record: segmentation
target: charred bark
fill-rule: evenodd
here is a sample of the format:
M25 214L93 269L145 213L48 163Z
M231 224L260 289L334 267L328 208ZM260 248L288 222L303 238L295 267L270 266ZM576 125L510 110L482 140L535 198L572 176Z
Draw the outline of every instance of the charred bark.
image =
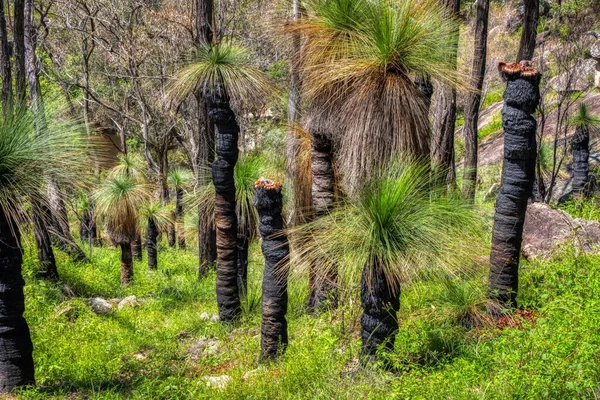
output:
M475 39L475 44L474 55L471 74L471 86L474 90L468 94L465 106L465 122L463 130L465 141L464 171L463 178L463 190L466 198L474 201L475 197L477 177L478 147L478 126L479 112L481 100L481 90L483 86L486 66L488 26L489 6L489 0L479 0L476 2L477 10L476 23L474 31Z
M392 290L390 283L387 279L383 268L376 262L372 265L366 265L363 271L361 279L361 301L363 312L361 319L361 326L362 348L361 353L362 361L366 362L375 360L377 354L377 350L382 347L386 351L393 352L395 339L398 329L397 313L400 306L400 290Z
M9 48L5 14L4 11L4 1L0 0L0 72L2 75L2 91L1 93L2 109L5 116L12 115L13 96L12 83L12 77L10 59L10 52Z
M534 54L536 43L537 31L537 27L539 19L539 12L540 0L524 0L524 4L523 25L518 53L516 61L525 60L531 60Z
M136 233L135 238L131 243L131 246L132 254L135 259L136 260L141 261L143 258L142 245L142 241L141 237L139 233Z
M289 269L289 243L287 237L283 232L284 224L282 214L282 201L281 186L276 182L261 178L255 185L255 204L259 217L259 232L263 240L261 247L265 260L264 274L262 288L261 359L272 359L285 352L288 342L287 322L286 317L288 302L288 294L287 289Z
M217 275L216 284L217 300L220 318L223 323L233 323L241 317L241 306L239 294L237 260L238 262L237 245L237 236L238 226L236 212L236 191L234 179L234 170L238 157L238 138L240 129L226 93L222 87L216 87L205 93L209 111L209 115L216 127L216 153L217 157L213 163L212 172L216 196L215 209L217 252Z
M121 283L126 285L130 283L133 279L134 273L133 266L132 247L130 242L123 242L119 244L121 251Z
M32 354L33 346L31 341L29 328L23 315L25 308L25 301L23 289L25 283L21 274L22 262L22 251L20 247L20 235L17 226L11 221L9 216L5 214L4 209L0 205L0 393L7 393L20 386L35 384L34 373L34 366Z
M157 240L159 232L154 219L149 217L148 221L147 236L147 244L148 266L149 270L156 270L158 266L157 263Z
M175 212L176 226L176 230L178 246L181 249L185 249L186 247L185 233L183 227L183 220L184 216L183 207L183 197L184 193L182 188L176 188L176 205Z
M312 174L312 208L315 217L320 217L330 212L333 207L335 200L335 176L332 161L332 143L329 137L320 133L313 133L312 138L311 164ZM337 276L337 271L332 269L326 276L319 276L317 272L318 266L314 265L309 274L309 281L310 291L307 305L309 313L314 313L328 306L335 308L337 305L337 292L336 288Z
M502 118L504 130L504 158L502 174L502 185L496 200L490 259L490 295L504 307L515 307L518 290L518 271L524 221L528 201L531 196L535 175L536 153L536 137L537 121L532 115L539 103L539 73L529 66L523 67L518 63L506 65L501 62L500 67L502 76L508 83L503 97L505 102L502 112Z
M583 195L587 197L590 193L589 182L589 142L590 138L589 129L586 127L578 127L572 140L571 145L573 160L573 178L572 183L573 193L577 196Z

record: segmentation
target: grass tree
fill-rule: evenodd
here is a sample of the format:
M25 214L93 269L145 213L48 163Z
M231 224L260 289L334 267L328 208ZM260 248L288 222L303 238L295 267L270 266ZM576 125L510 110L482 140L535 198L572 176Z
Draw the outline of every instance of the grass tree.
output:
M175 76L174 84L170 91L172 97L186 98L199 91L203 92L208 109L208 113L216 128L216 158L212 166L212 174L215 191L215 214L217 237L217 278L216 282L217 300L221 321L228 324L235 321L241 316L241 307L238 282L237 234L238 230L236 214L236 190L234 178L234 169L239 156L238 141L240 128L231 102L253 101L263 102L269 91L269 84L263 72L250 64L248 52L242 47L223 42L219 44L199 44L193 60Z
M154 270L158 269L157 254L157 240L160 231L164 230L173 223L170 210L161 201L152 201L144 204L140 209L139 224L142 230L146 232L146 240L148 260L148 267L150 270Z
M402 153L418 157L429 157L430 129L425 99L413 82L417 75L455 85L458 81L452 58L456 51L454 17L434 0L393 2L389 0L314 0L307 3L308 18L299 22L296 28L307 35L307 47L303 54L303 88L305 99L325 98L323 112L344 117L339 122L337 144L339 170L343 173L342 181L349 192L360 187L360 182L385 167L394 154Z
M521 63L499 64L500 73L507 84L504 96L504 106L502 112L504 132L504 156L502 174L502 185L496 200L490 259L490 296L504 307L508 308L516 306L516 299L518 291L518 271L523 229L528 200L531 196L535 177L536 153L536 137L537 121L532 115L539 104L540 98L539 86L540 74L530 66L528 60Z
M0 120L0 393L10 392L16 387L35 383L32 354L32 344L27 323L23 316L25 306L23 289L24 283L21 271L22 265L21 230L26 221L27 215L24 211L24 198L35 198L38 202L47 204L48 200L43 188L47 183L47 177L51 174L60 178L61 182L72 184L82 182L86 175L85 171L87 148L86 138L67 124L60 125L54 117L45 135L35 135L36 118L28 114L19 114L19 118L7 117Z
M177 238L177 241L179 248L184 249L186 246L185 232L183 227L184 221L184 191L186 186L192 181L193 175L191 171L181 168L177 168L170 171L167 178L169 185L175 188L176 195L175 210L175 230Z
M589 167L589 154L590 150L589 145L591 131L600 127L600 119L590 113L589 107L585 103L581 103L577 111L570 120L570 125L575 128L575 132L571 141L571 147L573 159L573 193L577 196L583 195L587 196L590 194Z
M104 217L105 229L113 243L117 244L121 250L121 284L129 284L133 278L133 257L131 244L139 233L138 229L139 213L141 208L150 200L151 192L150 187L143 181L136 179L130 175L121 175L117 174L108 177L104 183L96 190L94 197L98 214Z
M437 188L433 186L428 167L410 163L404 164L393 162L387 170L370 178L357 192L355 196L345 201L329 214L294 230L292 237L297 243L298 251L294 262L301 266L308 266L315 260L320 260L319 267L326 270L319 276L326 276L328 268L338 268L341 285L347 287L360 286L363 313L361 320L362 354L366 359L374 358L380 345L390 352L394 347L394 341L398 326L397 313L399 308L401 285L426 273L454 273L472 264L472 260L477 254L477 245L480 241L480 221L472 208L460 199L444 195L443 187Z

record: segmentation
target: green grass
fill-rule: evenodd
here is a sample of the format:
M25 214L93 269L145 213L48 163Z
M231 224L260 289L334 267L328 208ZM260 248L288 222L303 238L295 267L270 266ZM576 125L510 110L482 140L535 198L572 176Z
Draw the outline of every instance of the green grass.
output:
M311 317L302 312L306 297L306 280L296 276L291 281L289 318L290 346L281 361L264 365L258 363L260 332L260 285L262 265L259 249L255 242L251 249L249 299L245 307L247 312L240 326L231 331L199 318L203 312L216 313L214 274L199 283L196 278L196 252L164 249L159 253L159 271L147 271L145 262L136 262L134 283L124 289L119 283L119 254L115 249L95 248L92 262L74 265L59 253L58 260L63 284L68 284L79 297L69 299L62 294L59 286L36 279L35 251L29 245L25 250L27 313L35 349L38 387L20 391L19 399L80 398L103 399L303 399L412 398L421 399L594 398L600 391L600 365L597 361L600 344L600 257L576 257L568 251L549 262L522 262L520 302L540 315L533 325L525 324L523 329L464 329L456 316L485 296L485 269L477 276L448 285L442 282L424 282L403 288L400 330L391 360L396 369L395 373L371 369L350 376L347 366L358 356L360 341L357 335L360 312L355 301L334 312ZM92 296L121 297L132 294L149 299L140 306L100 317L91 312L85 301ZM218 340L219 350L193 362L186 352L200 337ZM233 382L224 390L208 388L202 377L229 374ZM71 315L55 316L66 307L74 307Z
M498 113L494 114L491 121L480 129L478 131L478 135L479 141L497 132L501 131L503 127L502 124L502 117L501 112L496 112Z
M500 87L494 87L489 89L486 94L485 98L483 100L482 105L482 109L484 109L493 104L498 102L503 101L503 96L504 90L505 90L503 86L498 86Z

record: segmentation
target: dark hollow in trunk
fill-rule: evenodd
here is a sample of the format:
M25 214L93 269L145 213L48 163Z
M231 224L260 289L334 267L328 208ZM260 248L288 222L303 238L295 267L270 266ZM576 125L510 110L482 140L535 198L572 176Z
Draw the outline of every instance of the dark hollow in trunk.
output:
M34 236L37 248L38 260L40 264L41 276L44 278L56 281L60 278L59 277L54 254L49 233L47 229L47 219L49 216L49 210L42 204L39 201L32 199L31 218L32 216Z
M126 242L122 243L119 243L121 250L121 284L129 284L133 279L134 272L133 267L132 247L130 242Z
M183 227L183 198L184 194L183 189L177 187L176 192L176 207L175 211L176 223L176 230L178 246L181 249L186 249L186 244L185 235Z
M206 93L205 97L208 105L209 115L216 125L216 157L212 167L213 181L216 195L215 210L217 254L217 269L216 289L220 320L224 323L231 323L239 319L241 315L241 307L238 284L237 251L237 233L238 229L236 211L236 192L234 178L234 170L238 157L238 137L240 129L228 98L222 87L217 87Z
M288 343L287 321L285 317L287 312L288 302L287 284L289 271L289 245L287 236L283 233L282 200L281 187L278 183L262 178L255 186L255 205L259 215L259 232L263 240L261 247L265 260L264 276L262 286L261 359L273 359L284 352Z
M324 215L331 211L335 200L335 178L332 160L332 143L329 137L321 133L313 133L312 138L311 163L312 175L312 204L314 216L319 217ZM332 270L325 276L318 276L316 272L318 266L314 266L310 272L309 281L310 291L307 305L309 313L314 313L322 309L327 306L337 307L337 292L336 288L337 276L337 271Z
M248 265L249 241L248 236L243 232L238 232L237 238L238 256L238 283L240 298L245 298L247 293Z
M391 352L394 350L394 345L395 339L398 329L397 313L400 306L400 290L392 290L382 268L376 262L372 265L366 265L363 271L361 279L361 304L363 309L363 313L361 319L361 332L362 342L361 357L363 362L368 362L376 359L378 349L383 345L383 350Z
M471 74L471 80L472 86L475 90L469 93L466 100L465 109L465 122L463 133L465 140L464 173L463 176L463 190L466 198L474 201L475 197L477 176L478 148L478 128L479 112L481 100L481 90L483 86L486 66L487 42L488 30L489 0L479 0L477 3L477 12L476 23L474 32L475 36L475 44L474 55Z
M540 0L524 0L523 19L523 27L521 35L519 48L517 57L517 61L524 60L531 60L533 57L535 49L537 33L537 28L539 17L539 10Z
M142 246L142 241L141 237L139 233L136 233L134 241L131 242L131 247L133 256L136 260L140 261L143 259Z
M504 130L504 157L502 175L502 185L496 200L490 260L490 296L504 307L515 307L518 288L518 271L524 221L528 200L531 196L535 177L537 120L531 115L539 105L539 74L531 68L521 72L518 64L513 64L505 68L501 65L501 72L507 83L504 99L505 103L502 112L502 118Z
M432 82L428 76L423 76L419 75L415 80L415 85L423 97L427 112L429 111L434 90Z
M34 375L34 367L32 355L33 347L30 336L29 328L23 315L25 307L25 301L23 289L25 283L21 274L22 260L22 252L20 246L20 236L17 226L11 222L0 205L0 393L7 393L20 386L35 384Z
M589 144L590 136L588 127L578 127L572 140L571 145L573 160L573 178L572 183L573 193L578 196L582 195L587 196L590 194L589 185Z
M147 245L148 265L149 270L157 270L157 239L159 233L155 222L153 218L148 218L147 239Z

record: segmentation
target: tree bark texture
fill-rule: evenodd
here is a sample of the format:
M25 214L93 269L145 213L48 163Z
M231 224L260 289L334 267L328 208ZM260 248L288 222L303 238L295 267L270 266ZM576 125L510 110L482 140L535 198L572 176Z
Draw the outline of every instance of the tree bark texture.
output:
M539 103L539 74L531 68L521 70L520 64L511 64L507 66L500 64L501 75L508 83L503 97L505 102L502 112L502 118L504 130L504 157L502 173L502 185L496 200L490 259L490 296L504 306L509 307L516 306L516 299L518 291L518 273L523 227L528 201L531 196L535 177L537 121L532 115Z
M196 42L198 43L203 42L209 44L213 42L213 18L214 0L196 0Z
M261 359L273 359L284 352L288 343L287 321L286 316L288 305L288 294L287 290L289 270L289 244L287 236L283 232L284 224L282 214L282 202L281 186L276 182L262 178L255 184L255 205L259 215L259 232L262 238L261 248L265 259L265 263L262 290Z
M0 393L7 393L20 386L35 384L33 359L32 355L33 349L28 325L23 315L25 308L25 301L23 289L25 283L21 274L22 262L22 251L20 247L20 235L17 227L5 213L0 205Z
M476 2L477 12L476 21L474 30L475 42L474 54L471 75L471 87L476 90L471 92L467 95L465 107L465 122L463 130L465 141L465 149L463 179L463 191L466 198L474 201L476 189L477 175L478 151L478 126L479 112L481 100L481 92L484 80L486 67L487 47L489 7L489 0L479 0Z
M141 261L143 258L142 245L142 241L141 237L139 233L135 233L135 238L131 243L132 254L135 259L136 260Z
M395 339L398 329L397 313L400 306L400 290L394 291L392 290L383 270L377 261L372 265L366 265L363 271L361 279L361 301L363 312L361 319L361 328L362 346L361 355L364 361L370 361L376 358L377 351L382 345L384 350L391 352L394 350L394 345Z
M148 218L147 239L147 243L148 265L149 270L156 270L158 266L157 263L157 247L158 229L155 222L153 218Z
M537 27L539 19L539 12L540 0L524 0L524 6L523 25L518 53L516 62L523 60L532 60L535 51L537 32Z
M10 53L8 41L6 21L4 10L4 1L0 0L0 71L2 75L2 90L1 95L2 107L4 115L11 115L12 113L13 94L12 85L12 77L10 59Z
M50 217L50 213L46 206L36 199L31 199L31 216L33 223L33 228L41 274L44 278L56 281L60 278L59 277L54 254L49 233L47 229L47 221Z
M571 145L573 160L573 179L572 181L573 193L578 196L582 195L587 196L590 194L589 185L589 142L590 138L589 129L586 127L578 127L572 140Z
M220 318L223 323L231 323L239 319L241 311L238 282L238 271L237 236L238 228L236 210L236 191L234 179L234 170L238 157L238 137L240 129L226 94L222 87L216 87L211 91L207 91L206 95L209 111L209 115L216 127L216 153L217 157L213 163L212 172L216 195L215 210L217 253L217 275L216 284L217 300Z
M14 44L15 81L15 89L16 103L19 107L25 105L26 91L26 80L25 57L25 0L15 0L14 5L14 30L13 34Z
M176 226L176 230L178 246L181 250L186 248L186 244L184 228L184 220L183 201L184 191L180 188L176 188L176 207L175 212Z
M123 242L119 244L121 251L121 283L126 285L130 283L133 279L134 273L133 266L132 247L130 242Z

